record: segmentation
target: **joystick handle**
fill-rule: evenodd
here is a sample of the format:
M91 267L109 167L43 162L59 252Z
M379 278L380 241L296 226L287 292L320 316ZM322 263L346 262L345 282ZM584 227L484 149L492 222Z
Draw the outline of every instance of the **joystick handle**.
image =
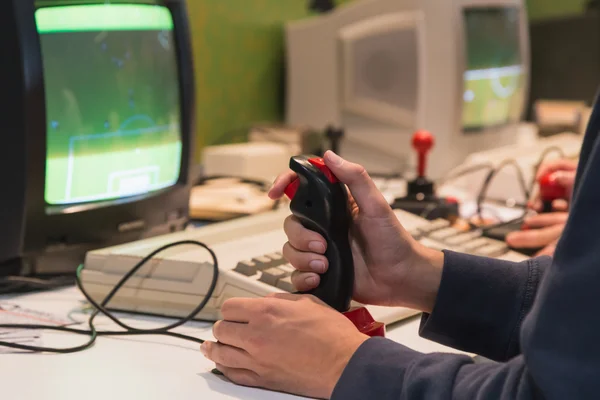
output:
M426 157L428 152L430 151L434 144L434 140L433 135L429 131L423 130L419 130L413 134L412 144L413 148L417 151L418 155L418 177L425 177L426 165Z
M567 192L564 186L559 184L555 173L548 173L539 178L538 182L540 187L540 196L542 200L543 206L542 212L546 213L552 211L552 204L554 200L567 198Z
M295 156L290 159L290 168L297 174L297 178L286 188L285 193L291 199L290 208L292 212L301 222L304 227L318 233L324 237L327 242L326 257L329 265L327 271L321 275L320 285L307 294L312 294L333 308L341 312L348 311L351 303L354 283L354 267L349 238L349 233L351 217L349 206L347 189L331 172L322 159L315 156Z

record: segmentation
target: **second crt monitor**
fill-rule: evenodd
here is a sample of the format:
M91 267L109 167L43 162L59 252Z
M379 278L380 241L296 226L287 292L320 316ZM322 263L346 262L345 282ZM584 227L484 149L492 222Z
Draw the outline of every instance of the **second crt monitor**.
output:
M331 13L314 18L288 24L286 31L288 65L287 122L319 130L330 128L343 129L345 134L340 150L345 157L362 164L372 173L407 173L414 167L410 138L416 129L427 129L434 134L436 142L433 149L428 173L435 178L457 166L471 153L516 142L519 123L525 110L529 81L529 49L526 11L522 0L358 0Z

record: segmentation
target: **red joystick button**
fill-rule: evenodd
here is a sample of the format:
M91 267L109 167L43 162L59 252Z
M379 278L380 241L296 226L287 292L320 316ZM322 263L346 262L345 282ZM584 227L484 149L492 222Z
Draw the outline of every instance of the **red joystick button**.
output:
M540 191L540 196L543 201L548 201L550 202L554 200L567 198L566 190L563 186L558 183L555 173L550 173L543 176L539 179Z
M327 178L331 183L336 183L340 181L338 179L325 164L324 160L321 158L312 158L308 160L308 161L322 172ZM284 191L285 195L291 200L295 195L298 189L301 181L297 178L289 184Z
M458 199L454 197L449 196L447 197L446 198L446 202L449 204L457 204L459 203Z
M284 191L285 195L291 200L293 199L299 187L300 183L299 179L297 178L289 184L288 185Z
M340 181L337 178L325 164L324 160L321 158L312 158L308 160L308 161L323 172L328 179L331 183L336 183Z

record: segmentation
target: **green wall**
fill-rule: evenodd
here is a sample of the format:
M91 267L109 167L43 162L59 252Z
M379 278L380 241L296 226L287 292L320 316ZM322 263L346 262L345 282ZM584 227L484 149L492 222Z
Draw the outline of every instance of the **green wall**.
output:
M245 140L248 128L258 122L279 121L283 118L284 49L283 26L286 21L309 17L308 0L187 0L192 29L192 44L194 49L197 101L196 114L197 146L196 159L199 160L200 151L204 146ZM349 0L336 0L341 3Z
M245 140L248 128L255 123L281 120L283 116L284 53L283 40L283 26L286 21L309 17L307 6L309 0L187 0L192 26L197 96L197 147L196 158L199 162L200 151L204 146ZM531 19L537 19L577 13L583 9L586 0L527 0ZM340 4L354 0L335 0Z
M588 0L527 0L528 10L531 20L537 20L547 18L551 18L582 13Z

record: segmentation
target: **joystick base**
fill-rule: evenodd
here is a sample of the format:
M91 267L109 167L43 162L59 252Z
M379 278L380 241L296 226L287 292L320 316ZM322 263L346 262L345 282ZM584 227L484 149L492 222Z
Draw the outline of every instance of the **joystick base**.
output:
M407 183L407 191L411 197L417 198L421 197L422 198L429 198L434 196L434 184L430 181L423 177L419 177L414 180Z
M343 313L356 327L360 332L366 335L373 337L377 336L381 337L385 337L385 326L383 323L375 321L369 312L365 307L357 307L351 309L348 311Z
M399 209L419 216L428 220L443 219L451 220L452 221L458 218L459 214L458 205L456 202L443 198L439 198L419 201L419 200L408 198L400 198L395 200L392 205L392 209Z
M440 198L435 195L435 188L432 182L423 177L419 177L414 180L407 183L408 196L396 199L391 206L394 209L400 209L407 212L418 215L428 220L443 219L453 220L459 217L459 208L458 203L455 199L449 198Z

